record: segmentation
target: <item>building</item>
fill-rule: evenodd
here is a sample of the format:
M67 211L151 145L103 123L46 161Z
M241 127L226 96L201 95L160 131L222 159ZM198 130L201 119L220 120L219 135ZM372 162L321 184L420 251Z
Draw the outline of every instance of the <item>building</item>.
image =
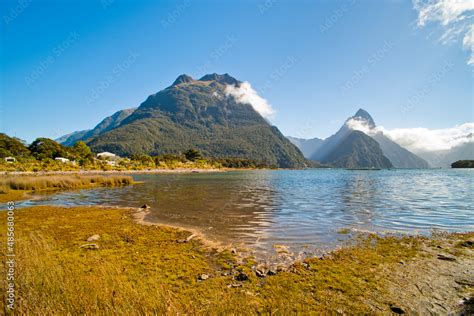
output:
M55 158L56 161L59 161L63 163L68 163L70 160L66 158L60 157Z
M108 152L100 152L102 153L98 153L97 156L98 159L111 160L115 160L120 158L116 155L112 153Z
M13 163L16 162L16 158L12 157L6 157L4 158L5 162L9 163Z

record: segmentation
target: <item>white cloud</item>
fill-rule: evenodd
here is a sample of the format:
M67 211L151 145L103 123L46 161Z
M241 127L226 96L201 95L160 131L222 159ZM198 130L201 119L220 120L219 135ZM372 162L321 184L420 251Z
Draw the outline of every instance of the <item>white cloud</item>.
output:
M474 63L473 55L472 34L474 11L474 1L470 0L413 0L414 9L418 11L418 26L423 27L429 23L439 23L443 29L443 33L439 39L445 44L453 41L459 38L463 37L463 47L470 51L470 57L467 64L473 65Z
M355 130L359 130L369 135L374 135L377 133L382 133L389 138L400 145L415 153L424 152L447 150L468 142L474 141L473 135L474 133L474 123L466 123L451 128L439 129L415 128L411 128L387 129L382 126L379 126L372 129L369 128L366 122L359 120L350 119L345 123L348 127Z
M469 65L474 65L474 25L471 25L470 29L469 30L466 34L463 39L463 44L464 48L470 50L471 54L469 59L468 62Z
M269 104L267 100L259 96L257 92L253 89L249 82L244 82L237 86L231 85L227 85L224 92L225 92L226 96L230 96L234 97L236 101L240 103L249 104L261 115L265 118L269 119L274 116L275 112L271 105Z

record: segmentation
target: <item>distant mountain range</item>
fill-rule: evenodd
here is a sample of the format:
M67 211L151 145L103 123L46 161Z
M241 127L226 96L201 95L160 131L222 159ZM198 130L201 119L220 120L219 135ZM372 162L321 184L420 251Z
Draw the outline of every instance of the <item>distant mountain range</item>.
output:
M323 140L318 138L306 139L287 136L288 139L295 145L300 149L304 156L308 158L312 156L319 148L323 143L324 142Z
M168 87L150 96L137 108L121 110L104 119L91 130L78 131L58 138L57 141L69 147L80 140L85 141L95 152L108 151L125 156L136 154L177 154L193 148L198 149L205 155L211 157L240 157L254 160L264 164L287 168L296 168L308 166L330 166L348 168L414 168L447 167L454 161L474 159L474 140L445 151L423 151L411 152L385 135L367 111L360 109L342 125L335 134L323 140L318 138L306 139L291 137L284 137L276 127L269 124L249 102L249 98L240 98L229 92L241 89L245 84L229 75L209 74L197 80L187 75L181 75Z
M307 158L313 160L340 167L353 168L428 168L429 166L426 161L397 144L380 132L370 135L363 133L352 128L352 124L361 124L369 129L376 129L376 123L367 111L359 109L354 116L348 118L338 132L324 140L319 140L314 143L299 139L289 138L293 143L301 149ZM306 145L303 150L302 144ZM311 144L316 144L312 148Z
M92 129L90 130L77 131L63 136L55 140L66 146L70 146L74 145L78 141L86 141L94 137L102 134L120 125L122 121L126 118L136 110L136 108L127 109L118 111L113 114L114 115L109 116L104 119Z
M418 155L427 161L432 167L437 168L450 168L451 164L456 161L461 160L474 160L474 142L471 135L471 142L464 143L449 150L435 151L421 151L417 152Z
M212 157L241 157L251 159L269 165L287 168L306 167L306 161L300 150L281 134L277 127L271 125L248 103L236 98L228 92L229 87L239 89L243 83L229 75L208 74L197 80L187 75L180 75L171 86L148 97L138 108L120 111L105 119L92 130L73 133L60 138L63 144L70 145L79 140L85 140L94 152L108 151L121 155L144 154L175 154L194 148L202 151L204 155Z

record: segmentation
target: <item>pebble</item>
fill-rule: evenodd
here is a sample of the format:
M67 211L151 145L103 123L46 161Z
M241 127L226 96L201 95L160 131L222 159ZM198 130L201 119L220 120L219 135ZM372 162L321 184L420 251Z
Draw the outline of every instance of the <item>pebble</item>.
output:
M438 259L448 261L456 261L456 258L452 256L449 255L439 254L437 256Z
M88 242L96 241L100 240L100 236L96 234L93 235L88 238L87 239Z
M390 307L391 311L397 314L405 314L405 312L402 308L398 306L393 305L391 306Z
M210 278L211 277L207 274L202 274L197 278L202 281L202 280L206 280Z
M95 244L96 243L93 243L89 244L84 244L79 247L82 248L90 250L95 250L99 249L99 245Z

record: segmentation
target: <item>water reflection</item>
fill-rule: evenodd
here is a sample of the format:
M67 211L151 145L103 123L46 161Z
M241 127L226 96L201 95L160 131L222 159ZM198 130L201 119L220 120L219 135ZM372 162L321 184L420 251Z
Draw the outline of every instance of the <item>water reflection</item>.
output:
M345 237L337 233L342 228L375 231L388 231L412 233L426 233L435 228L452 231L474 230L473 182L472 171L466 170L396 170L374 171L320 170L286 171L254 171L211 174L153 175L135 175L136 180L145 182L139 185L112 189L101 188L48 195L41 200L28 201L22 205L43 204L58 204L75 205L94 204L128 206L139 206L146 203L152 206L149 220L175 225L200 229L209 237L218 241L253 248L261 255L274 254L274 244L289 245L292 252L304 251L310 253L337 246Z

